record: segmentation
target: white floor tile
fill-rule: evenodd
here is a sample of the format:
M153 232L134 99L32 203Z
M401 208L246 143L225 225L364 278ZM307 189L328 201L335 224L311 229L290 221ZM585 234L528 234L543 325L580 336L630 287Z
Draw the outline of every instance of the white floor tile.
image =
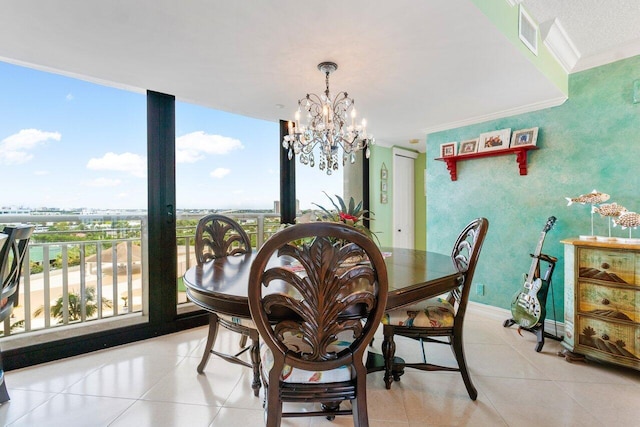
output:
M547 339L541 352L535 352L536 336L525 331L520 335L515 327L504 328L501 322L473 312L465 326L465 352L473 381L478 391L478 399L471 402L459 373L425 372L407 368L400 381L392 384L391 390L385 390L382 372L371 373L367 379L368 412L371 427L464 426L558 426L635 425L640 417L640 372L595 362L570 364L556 354L562 348L559 342ZM13 427L42 425L72 427L119 426L184 426L187 414L190 426L214 427L263 425L263 389L259 397L255 397L251 388L252 371L212 355L203 375L196 372L206 341L207 327L200 328L6 373L6 380L12 400L0 406L0 425ZM283 420L282 427L353 426L351 416L341 416L330 422L323 417L289 418ZM427 345L426 349L429 362L455 366L455 361L449 345ZM418 362L422 357L418 342L398 337L396 354ZM239 335L220 328L216 349L233 352L239 346ZM374 344L378 352L383 337L378 330Z

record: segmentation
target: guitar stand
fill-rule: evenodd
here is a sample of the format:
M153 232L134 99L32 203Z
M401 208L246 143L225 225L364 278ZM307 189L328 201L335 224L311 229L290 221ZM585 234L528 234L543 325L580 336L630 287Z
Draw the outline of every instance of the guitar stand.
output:
M557 322L555 314L555 303L553 300L554 318L554 323L556 326L556 334L554 335L545 331L545 319L540 319L539 323L538 323L532 327L524 327L520 326L518 330L524 330L535 334L537 338L537 343L535 349L536 352L540 352L544 346L545 338L549 338L558 341L562 341L563 337L557 335ZM548 290L551 290L552 300L553 298L553 294L551 278L557 259L557 258L544 254L539 254L538 259L547 263L547 269L542 280L548 284ZM504 321L503 327L509 327L517 323L513 318L511 318ZM546 306L546 298L547 292L544 296L544 301L540 301L540 304ZM530 257L535 257L532 253ZM539 270L537 272L539 278Z

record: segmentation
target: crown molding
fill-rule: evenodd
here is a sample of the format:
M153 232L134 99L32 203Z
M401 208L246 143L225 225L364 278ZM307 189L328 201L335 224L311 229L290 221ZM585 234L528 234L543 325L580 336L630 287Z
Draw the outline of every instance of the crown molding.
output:
M571 73L581 56L577 48L557 18L552 21L549 21L542 26L542 38L545 45L567 73Z
M571 72L573 73L597 67L621 60L630 58L635 56L640 55L640 40L636 40L618 46L614 49L579 59L576 65Z
M421 130L427 134L453 129L476 124L508 117L540 110L557 106L563 104L567 99L566 95L535 103L526 105L485 115L473 117L459 121L446 123Z

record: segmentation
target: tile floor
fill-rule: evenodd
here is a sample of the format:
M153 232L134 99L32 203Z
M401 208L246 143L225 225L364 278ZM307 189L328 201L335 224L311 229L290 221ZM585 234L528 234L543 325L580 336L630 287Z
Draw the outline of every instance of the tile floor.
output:
M465 334L467 358L479 396L475 403L469 399L459 374L407 370L401 381L393 384L390 391L385 390L381 372L369 374L368 404L371 427L436 426L577 426L640 425L640 373L593 362L571 364L556 355L561 345L548 339L541 353L534 352L535 337L529 333L519 336L515 328L502 328L502 321L471 310L468 316ZM250 385L250 370L212 357L203 376L196 373L207 331L205 327L51 363L8 372L6 378L12 400L0 406L0 425L5 426L89 427L94 426L190 426L259 426L263 424L262 398L252 396ZM338 417L332 423L321 417L285 419L282 426L353 426L351 417ZM419 354L416 344L399 338L397 342L399 355ZM237 336L221 329L218 347L238 346ZM438 346L432 351L434 361L452 361L448 346Z

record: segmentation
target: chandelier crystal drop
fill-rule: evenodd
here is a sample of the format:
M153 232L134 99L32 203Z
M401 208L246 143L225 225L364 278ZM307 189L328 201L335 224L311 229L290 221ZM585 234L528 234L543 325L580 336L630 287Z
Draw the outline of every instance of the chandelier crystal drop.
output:
M368 135L366 129L366 119L356 125L356 111L354 107L354 100L348 96L347 92L340 92L332 100L329 88L329 75L337 69L337 64L332 62L323 62L318 65L318 69L325 74L326 90L321 96L314 94L308 94L298 101L298 109L295 115L295 121L288 121L288 134L284 138L282 144L284 148L288 150L288 157L291 161L295 155L299 155L300 163L314 167L316 162L313 150L317 145L319 157L318 167L329 175L338 170L340 155L344 167L347 161L354 164L356 160L356 152L363 150L366 158L370 158L370 147L375 141L372 135ZM301 117L304 113L305 123L301 123ZM338 149L342 149L341 155Z

